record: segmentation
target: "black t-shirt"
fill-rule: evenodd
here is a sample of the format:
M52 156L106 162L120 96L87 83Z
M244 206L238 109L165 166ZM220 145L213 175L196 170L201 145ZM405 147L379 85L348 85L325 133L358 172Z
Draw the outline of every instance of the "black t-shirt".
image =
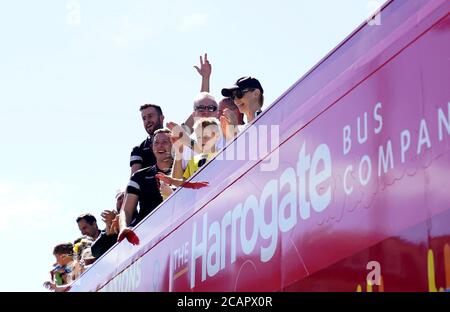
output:
M132 221L132 226L136 225L139 222L160 204L163 200L159 190L159 181L155 177L156 174L160 172L169 175L171 174L171 170L165 171L160 170L156 165L141 169L135 172L132 176L128 184L127 189L127 193L134 194L139 197L139 211L136 219Z
M107 235L105 230L103 230L99 236L91 246L91 250L92 254L96 259L100 257L114 245L117 241L118 236L117 234Z
M144 168L155 165L156 163L156 159L153 153L152 148L153 137L149 136L147 139L142 142L139 146L135 146L132 151L131 153L130 160L130 167L135 164L141 164L143 169Z

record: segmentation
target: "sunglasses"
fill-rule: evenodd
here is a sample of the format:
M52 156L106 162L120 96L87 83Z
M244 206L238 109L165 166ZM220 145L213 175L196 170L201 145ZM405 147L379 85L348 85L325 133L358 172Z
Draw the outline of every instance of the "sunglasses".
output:
M211 112L215 112L217 110L217 106L211 105L197 105L199 106L194 106L194 110L198 112L207 112L205 111Z
M232 100L239 99L243 98L244 94L250 91L253 91L253 89L248 89L240 90L242 89L237 89L232 92L231 98Z

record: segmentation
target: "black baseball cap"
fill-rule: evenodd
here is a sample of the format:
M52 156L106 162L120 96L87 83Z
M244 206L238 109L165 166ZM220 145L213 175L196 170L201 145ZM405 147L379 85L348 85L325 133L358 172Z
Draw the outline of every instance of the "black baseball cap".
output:
M252 88L253 89L259 89L263 95L263 89L259 81L255 78L249 76L245 76L238 79L234 85L228 88L223 88L221 92L224 97L231 97L233 93L233 91L240 89L241 90Z

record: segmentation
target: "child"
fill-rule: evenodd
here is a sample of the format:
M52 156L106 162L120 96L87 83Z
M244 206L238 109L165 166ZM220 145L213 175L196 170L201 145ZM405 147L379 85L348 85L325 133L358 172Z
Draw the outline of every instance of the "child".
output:
M196 155L190 159L184 172L181 176L181 160L179 157L183 154L179 152L175 158L174 164L174 168L172 177L161 174L156 175L162 182L179 187L185 184L184 181L188 180L198 169L208 162L217 154L216 147L216 143L220 136L220 126L219 121L215 118L201 118L195 123L194 128L198 143L200 146L202 153Z
M88 236L82 236L74 242L74 248L73 246L74 256L75 261L74 259L72 274L72 281L76 280L80 275L84 272L86 263L85 262L83 258L83 254L86 250L90 251L91 247L94 242L92 238Z
M55 255L56 261L55 265L50 273L51 275L51 281L44 282L44 287L52 290L59 291L63 291L67 290L67 286L72 282L72 273L74 265L73 256L73 243L63 243L55 246L53 252L54 257Z

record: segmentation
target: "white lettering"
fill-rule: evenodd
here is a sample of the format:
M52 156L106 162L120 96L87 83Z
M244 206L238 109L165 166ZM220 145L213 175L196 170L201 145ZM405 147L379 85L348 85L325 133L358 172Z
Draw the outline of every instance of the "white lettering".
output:
M426 144L428 149L429 148L431 147L431 144L428 130L427 125L425 119L422 119L420 123L419 135L419 139L417 149L417 154L419 155L421 152L422 145L425 144Z
M241 218L242 214L242 204L238 204L234 209L232 213L232 221L231 242L231 263L234 263L236 259L236 244L237 238L236 240L237 234L237 221Z
M314 153L311 166L310 177L310 197L313 208L316 212L321 212L328 206L331 201L331 187L329 184L326 191L321 195L317 192L317 187L322 183L328 180L331 176L331 157L329 149L326 144L322 144L317 147ZM317 171L318 167L320 161L323 161L324 166L323 170L318 173Z
M289 191L282 199L279 206L279 227L282 232L286 232L293 228L297 221L297 207L296 176L294 168L287 168L283 173L280 179L280 193L285 185L289 186ZM286 213L287 209L289 212L289 217L286 218Z
M279 126L277 125L272 125L270 128L270 146L271 148L269 156L262 161L260 167L262 172L263 171L274 171L278 169L279 165L279 148L278 148L280 144L279 139L280 139L279 130ZM260 148L260 156L264 155ZM264 126L259 126L262 127Z
M136 291L140 285L142 278L141 274L142 274L141 266L142 264L142 259L138 259L137 261L133 263L130 267L118 275L102 288L98 291L103 292L129 292Z
M220 269L222 269L225 267L226 255L226 246L227 248L226 239L226 230L231 224L232 217L230 216L232 215L231 211L227 211L223 217L222 219L221 228L221 254L220 252L221 258L220 265Z
M361 122L360 117L357 117L357 133L358 143L361 144L365 143L366 142L368 138L367 123L367 113L364 113L364 132L365 133L361 134Z
M220 226L219 222L215 221L211 225L208 232L209 232L208 238L209 240L214 239L208 250L207 263L207 270L208 276L212 277L219 271L220 267Z
M260 203L259 224L260 234L262 238L266 240L271 239L269 246L265 247L261 246L260 258L262 262L266 262L270 260L273 256L277 247L278 237L278 184L277 180L271 180L265 186L261 195ZM268 223L264 222L266 221L265 214L266 202L268 198L272 198L269 202L269 207L271 207L271 221Z
M249 255L255 252L259 237L262 241L258 250L261 263L271 261L276 252L279 241L279 231L286 232L294 228L297 223L297 208L303 220L310 216L310 209L312 205L315 212L320 212L327 208L331 201L331 185L324 185L331 176L332 171L331 156L329 148L326 144L319 145L311 155L306 151L306 144L303 143L295 168L287 167L278 179L273 179L265 184L259 197L250 194L243 203L238 203L232 211L227 211L223 216L221 222L215 221L208 225L207 213L203 215L203 227L200 231L195 221L193 227L191 254L190 283L192 289L195 285L196 277L197 259L200 258L202 270L202 282L208 277L216 275L220 270L225 269L227 263L226 250L230 247L230 265L236 261L237 253L237 246L240 245L241 251L240 255ZM230 241L228 241L228 230L231 226L231 233ZM175 252L175 257L181 257L180 253ZM282 191L284 195L280 199ZM307 200L311 198L311 203Z
M346 125L343 129L343 155L347 155L350 152L351 148L351 136L350 138L351 133L351 129L350 125Z
M248 153L249 158L246 158L247 152L247 136L249 142L258 142L258 135L256 127L248 127L244 133L237 142L237 160L258 160L258 150L257 146L254 145L256 144L249 144Z
M378 171L378 176L381 176L381 166L383 166L383 172L387 174L389 163L392 170L394 168L394 164L392 148L392 143L390 139L387 143L386 154L385 156L384 151L384 149L382 145L379 146L379 150Z
M298 185L299 189L299 202L300 215L302 219L306 219L310 217L310 203L306 199L306 173L310 167L310 156L305 154L305 143L304 143L299 154L299 160L297 166L297 171L299 179Z
M203 216L202 242L197 245L197 225L195 222L193 226L192 243L191 260L190 281L190 285L192 289L195 285L196 260L201 256L202 270L202 281L206 280L206 261L205 256L206 258L207 240L207 212Z
M375 105L375 106L373 114L374 116L375 121L379 122L378 123L378 127L374 129L375 134L379 134L382 130L383 124L383 120L382 115L378 112L382 107L382 103L380 102Z
M404 163L405 161L405 154L408 149L409 149L410 145L410 140L411 142L410 136L410 132L409 130L405 130L401 132L401 163Z
M447 134L450 135L450 103L449 101L447 108L447 119L442 109L440 107L438 110L438 121L439 141L442 141L443 139L443 125L444 125L447 131Z
M353 191L353 186L348 187L347 180L348 173L353 172L353 167L354 166L350 165L345 169L344 176L343 180L344 190L347 195L350 195Z
M367 185L370 179L371 175L371 163L370 159L368 155L364 155L361 160L359 166L359 173L358 171L360 183L364 186ZM367 162L367 166L366 177L363 177L363 164Z
M243 252L248 255L252 252L255 246L257 240L258 228L256 220L258 219L258 200L254 195L250 195L247 199L244 204L244 206L241 220L240 237L241 244ZM254 212L253 213L253 227L250 239L247 239L246 230L247 221L247 217L250 211Z

